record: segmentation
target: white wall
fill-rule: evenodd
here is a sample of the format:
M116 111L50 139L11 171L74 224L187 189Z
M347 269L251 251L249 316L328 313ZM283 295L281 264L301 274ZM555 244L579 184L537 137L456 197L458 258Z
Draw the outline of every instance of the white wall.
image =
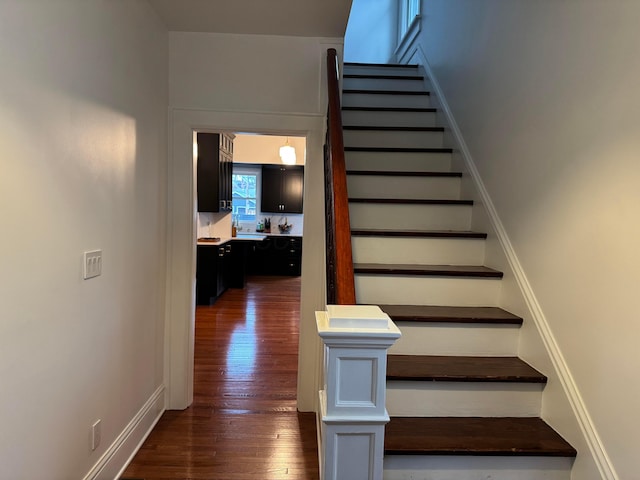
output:
M416 55L426 57L445 95L540 308L539 317L549 325L549 339L555 341L567 368L569 385L575 381L574 405L582 405L587 435L598 434L605 449L599 449L596 437L590 439L601 473L592 465L584 438L580 438L552 394L545 393L543 414L570 436L580 451L572 478L616 478L632 478L638 474L635 447L640 426L640 387L636 377L640 364L636 343L640 332L635 294L640 283L640 164L637 157L640 150L640 93L636 84L640 76L639 39L637 32L640 4L621 0L606 2L582 2L471 0L424 0L422 34L403 62ZM534 359L541 357L540 343L528 320L521 346L522 356ZM550 391L558 390L556 377ZM505 296L505 303L517 303Z
M169 402L170 408L185 408L192 399L191 380L187 372L192 372L193 352L193 292L196 226L193 194L192 129L205 129L307 137L306 150L304 205L304 241L302 275L299 371L298 382L298 408L307 411L315 408L317 400L320 345L315 327L315 311L324 308L324 227L323 146L326 105L326 48L342 50L341 39L171 32L170 37L170 85L171 151L169 179L169 209L170 255L168 293L168 347L171 355L167 366L171 380Z
M125 450L113 451L114 442L149 400L157 399L152 408L161 408L163 303L165 260L165 201L166 177L167 33L146 2L16 1L0 2L0 132L0 217L3 223L0 244L0 369L2 396L0 402L0 478L20 479L82 479L100 459L108 464L114 454L122 463L132 451L131 438L123 439ZM82 251L98 248L103 250L103 276L86 281L82 279ZM102 442L96 451L89 450L90 425L97 419L102 419ZM102 473L104 478L117 475L110 463Z
M397 38L397 27L398 9L397 0L353 0L344 40L344 61L349 62L374 63L386 63L391 60L395 49Z
M296 165L304 165L306 153L305 137L291 137L272 135L268 136L264 135L255 135L237 134L234 140L234 163L282 164L281 160L279 156L279 148L287 142L296 150Z
M175 32L170 33L170 105L174 108L259 112L318 113L326 110L326 106L320 106L320 92L318 88L321 70L318 56L323 49L318 38Z

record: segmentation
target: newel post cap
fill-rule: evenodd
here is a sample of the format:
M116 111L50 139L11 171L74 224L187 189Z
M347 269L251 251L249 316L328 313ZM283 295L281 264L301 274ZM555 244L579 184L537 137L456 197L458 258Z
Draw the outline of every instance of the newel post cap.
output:
M401 336L400 330L389 317L378 306L370 305L328 305L325 312L317 312L316 318L318 333L325 341L332 339L368 339L380 342L391 341L392 343Z

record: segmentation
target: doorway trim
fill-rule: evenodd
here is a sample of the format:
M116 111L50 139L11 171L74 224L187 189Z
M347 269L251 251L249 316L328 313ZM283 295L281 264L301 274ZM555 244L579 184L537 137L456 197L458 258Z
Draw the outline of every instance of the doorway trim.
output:
M324 116L304 114L218 111L181 109L174 109L169 111L169 145L167 199L167 270L165 320L164 382L166 387L166 404L168 409L182 410L188 407L193 400L195 315L196 221L193 146L193 131L200 130L246 132L306 137L307 155L305 166L303 248L301 294L301 309L298 366L298 410L303 411L317 411L317 395L319 387L321 344L315 330L315 312L325 308L324 256L324 201L323 170Z

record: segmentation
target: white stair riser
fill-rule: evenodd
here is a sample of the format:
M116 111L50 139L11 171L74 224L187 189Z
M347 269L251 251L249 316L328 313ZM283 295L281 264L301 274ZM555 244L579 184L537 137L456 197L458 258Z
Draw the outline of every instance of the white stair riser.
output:
M367 304L449 305L454 306L496 306L500 289L500 281L496 279L486 279L441 277L386 275L356 274L355 279L356 296L358 303Z
M387 111L374 111L344 110L342 114L343 125L347 126L351 125L360 126L392 126L415 127L431 127L436 126L436 112L409 112Z
M389 354L418 355L491 356L517 356L519 329L518 325L445 323L435 323L397 321L396 323L402 332L402 336L389 350Z
M388 131L378 130L374 131L358 130L345 130L343 133L344 141L344 145L350 147L372 147L411 148L443 148L443 132L417 131Z
M402 91L421 91L425 90L425 85L423 80L406 79L400 78L396 79L376 78L343 78L343 89L362 89Z
M483 239L420 238L390 237L374 237L352 236L352 244L353 262L358 263L421 264L463 265L483 265L485 243Z
M352 228L416 229L433 230L470 230L472 206L466 205L422 205L388 204L350 203L349 209Z
M427 108L431 107L429 95L399 95L385 94L353 93L343 93L342 102L342 106L379 107L410 107Z
M461 177L437 177L403 176L357 175L349 175L347 179L349 196L360 198L396 198L419 199L459 199Z
M480 456L458 455L435 456L421 455L386 455L384 461L384 469L383 480L570 480L573 462L572 458L515 456Z
M538 417L541 411L542 384L505 382L477 382L409 381L387 380L386 405L389 415L393 416L460 417Z
M418 67L406 68L408 67L387 67L348 65L343 65L343 74L353 74L376 75L396 75L400 76L413 75L420 75Z
M449 172L451 169L451 153L406 152L363 152L354 151L350 152L345 152L346 168L352 170L404 171Z

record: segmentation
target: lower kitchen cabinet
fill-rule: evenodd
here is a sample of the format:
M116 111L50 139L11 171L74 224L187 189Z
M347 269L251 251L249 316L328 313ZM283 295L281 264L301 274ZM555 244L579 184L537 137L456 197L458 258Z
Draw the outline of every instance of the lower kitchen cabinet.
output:
M274 275L297 276L301 276L302 242L302 237L276 236L268 236L264 241L256 243L254 250L251 256L248 271L251 273L261 275Z
M296 276L301 276L302 238L295 236L269 236L263 241L230 241L222 245L197 245L196 283L196 305L211 305L222 295L227 288L244 288L245 282L245 274Z
M197 245L197 252L196 279L196 303L199 305L212 305L223 292L231 285L232 277L232 258L233 246L229 243L222 245Z

